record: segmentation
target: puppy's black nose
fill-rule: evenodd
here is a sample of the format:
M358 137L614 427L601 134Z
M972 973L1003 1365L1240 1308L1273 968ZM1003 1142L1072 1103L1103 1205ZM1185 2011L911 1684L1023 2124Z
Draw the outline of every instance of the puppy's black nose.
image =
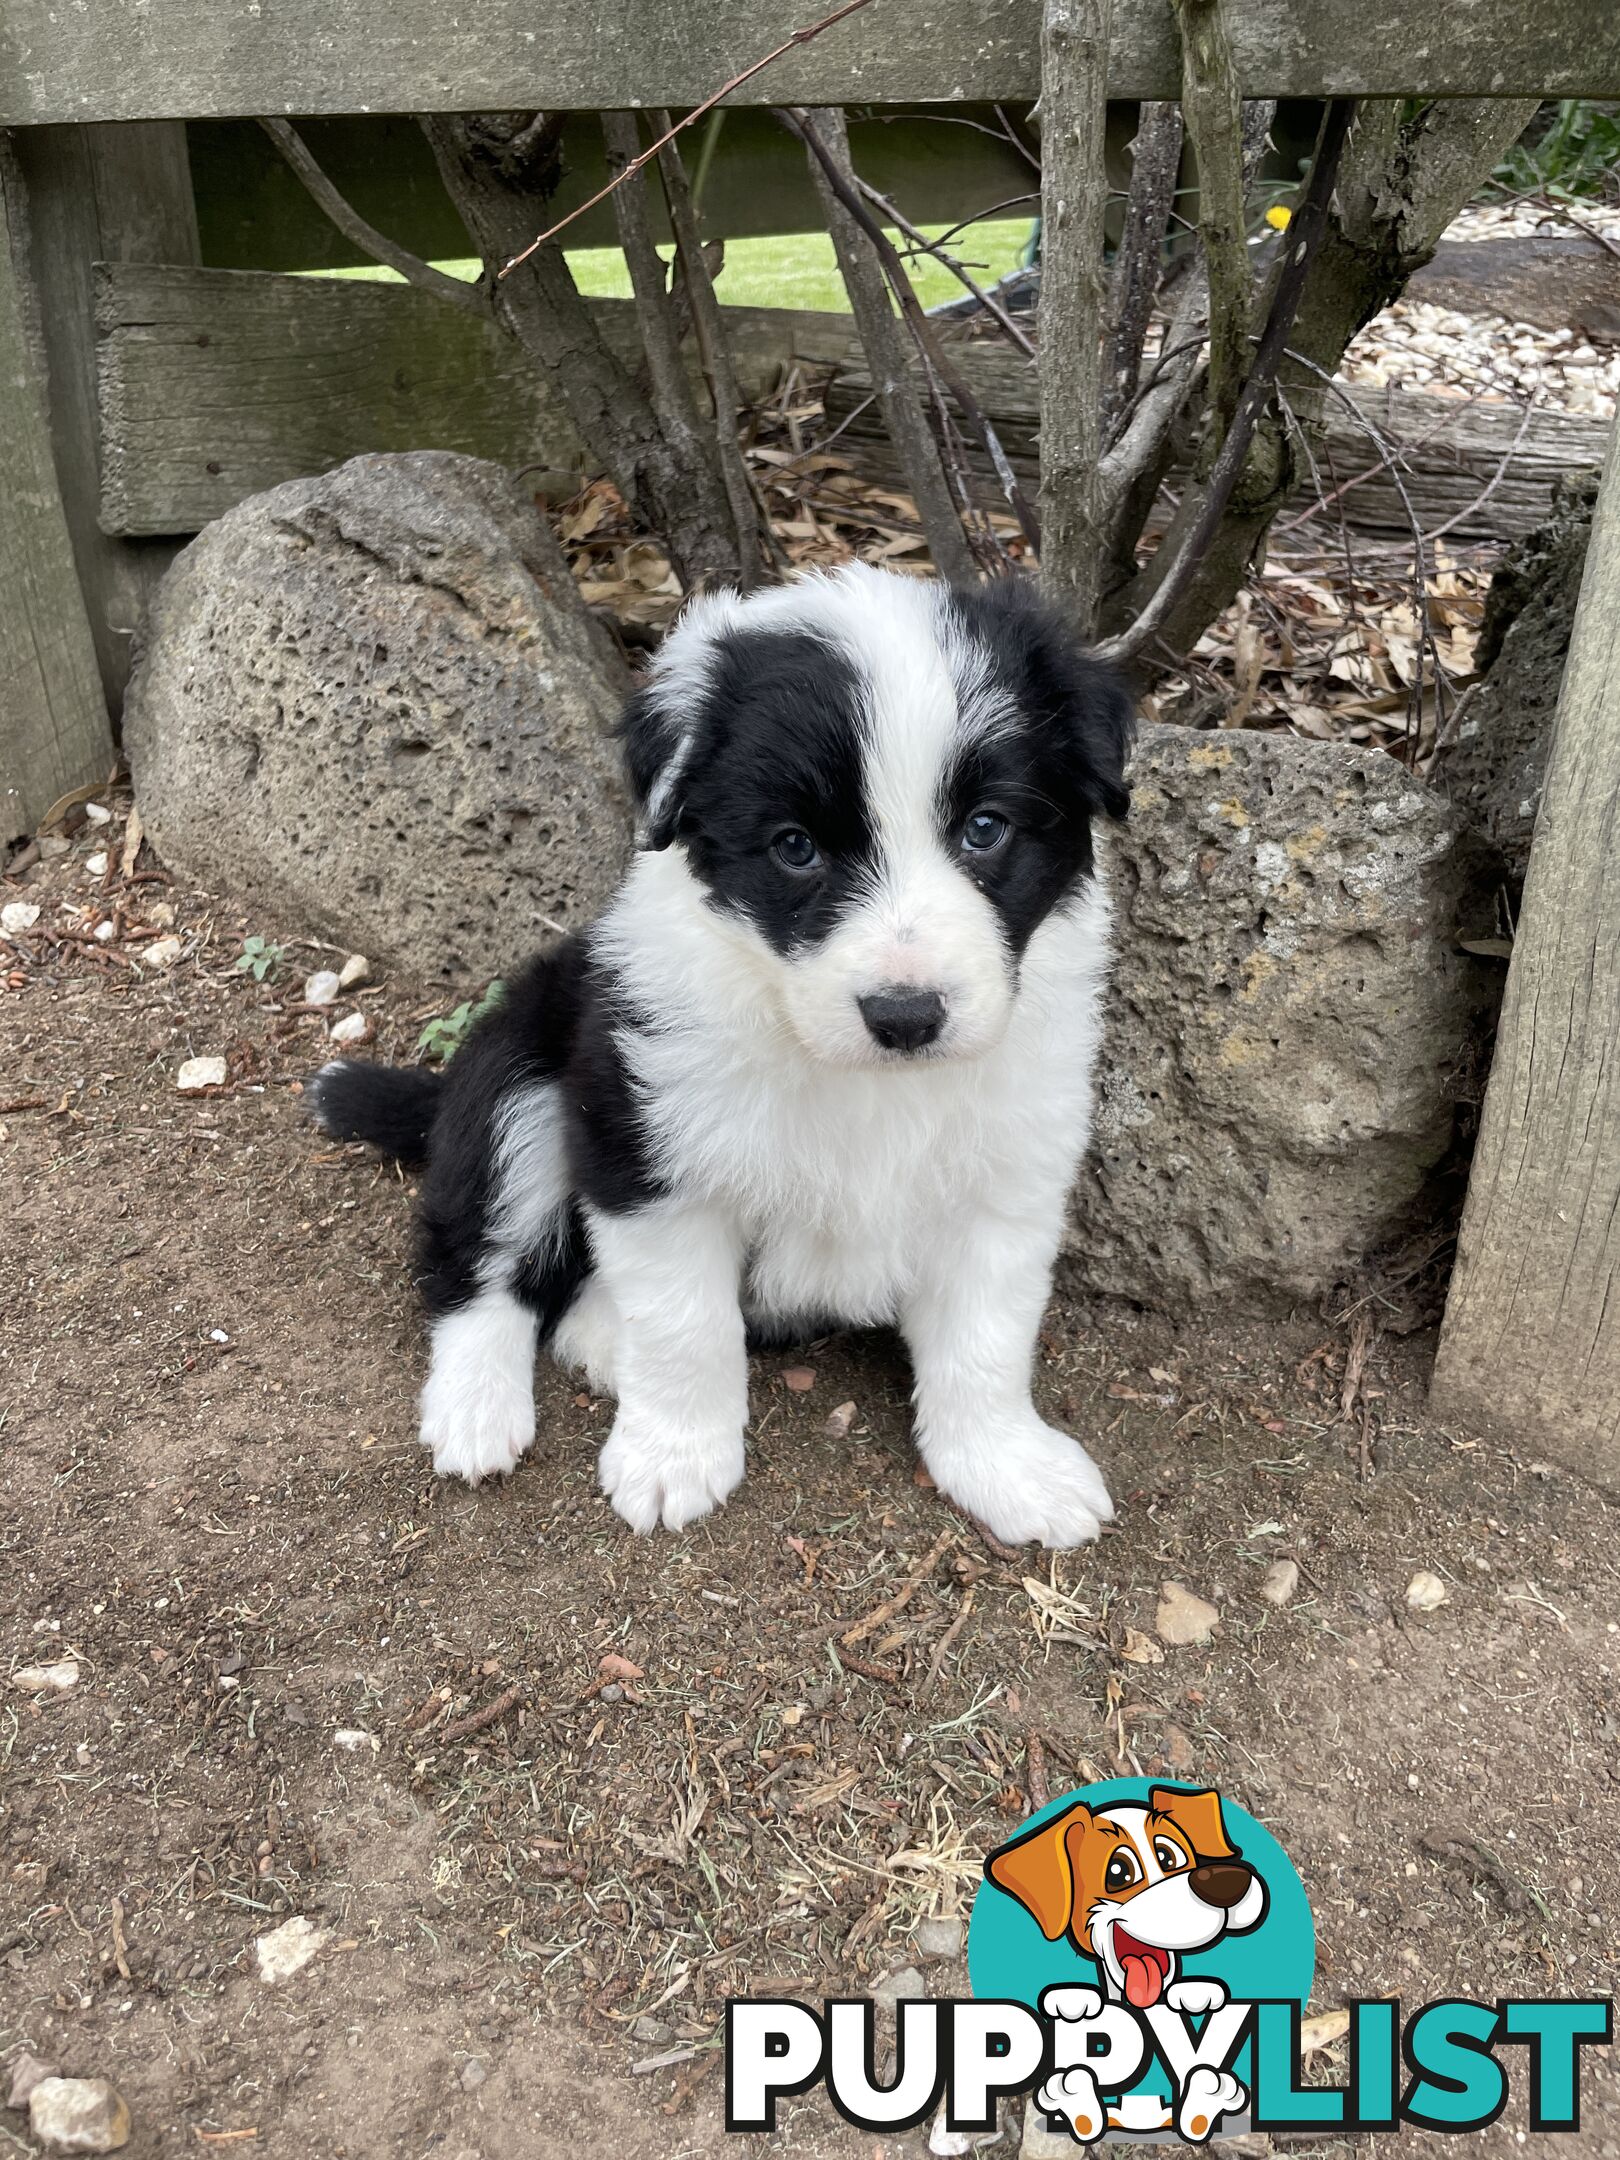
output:
M884 1048L910 1053L926 1047L939 1037L945 1021L945 1001L938 991L897 985L889 986L858 999L859 1008L870 1034Z
M1193 1893L1203 1901L1217 1908L1228 1909L1240 1903L1249 1886L1252 1874L1246 1865L1233 1863L1200 1863L1190 1872L1189 1883Z

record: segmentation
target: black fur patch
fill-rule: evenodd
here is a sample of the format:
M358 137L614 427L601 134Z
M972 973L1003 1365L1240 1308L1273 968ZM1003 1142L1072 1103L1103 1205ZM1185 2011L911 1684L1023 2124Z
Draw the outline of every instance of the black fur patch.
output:
M951 601L975 642L991 654L993 679L1015 708L1016 724L965 751L948 778L943 809L945 835L964 871L998 908L1014 955L1020 955L1038 924L1093 868L1091 821L1099 811L1120 819L1130 807L1123 769L1133 727L1131 702L1120 676L1085 653L1055 613L1041 605L1026 582L1009 580L980 590L954 592ZM960 845L965 820L985 806L1009 818L1012 830L995 850L977 853Z

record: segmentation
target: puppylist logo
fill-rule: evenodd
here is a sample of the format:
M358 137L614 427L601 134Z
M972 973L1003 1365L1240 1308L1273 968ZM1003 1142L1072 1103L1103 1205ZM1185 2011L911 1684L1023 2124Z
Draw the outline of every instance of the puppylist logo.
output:
M1612 2002L1594 1999L1439 1999L1407 2015L1394 1997L1350 2004L1347 2078L1339 2087L1304 2082L1300 2030L1316 1967L1314 1925L1304 1887L1281 1845L1249 1813L1212 1790L1128 1778L1100 1783L1054 1801L987 1857L968 1935L971 2000L904 2001L897 2006L894 2062L880 2083L875 2009L871 2000L730 2002L726 2022L727 2129L772 2131L777 2101L822 2081L839 2113L861 2128L893 2132L918 2124L945 2103L947 2129L964 2134L994 2130L999 2099L1026 2091L1049 2124L1085 2148L1103 2140L1207 2142L1243 2132L1389 2132L1406 2125L1453 2133L1484 2129L1504 2111L1511 2085L1525 2093L1530 2127L1541 2132L1578 2131L1581 2049L1612 2041Z

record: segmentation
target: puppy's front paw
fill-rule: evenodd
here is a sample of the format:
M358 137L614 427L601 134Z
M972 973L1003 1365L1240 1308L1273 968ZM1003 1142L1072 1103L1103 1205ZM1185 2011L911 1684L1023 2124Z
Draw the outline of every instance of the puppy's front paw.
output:
M1103 2006L1103 1997L1099 1991L1082 1986L1064 1984L1046 1988L1040 1998L1040 2010L1049 2018L1066 2022L1085 2022L1100 2016Z
M1203 2015L1223 2006L1228 1999L1227 1991L1220 1981L1213 1979L1184 1979L1170 1986L1165 1993L1166 2004L1174 2011L1188 2015Z
M744 1475L744 1446L742 1430L700 1433L649 1431L620 1412L598 1462L601 1486L616 1511L636 1532L649 1532L660 1525L675 1531L711 1512L734 1491Z
M441 1477L458 1477L475 1486L487 1477L508 1475L536 1437L532 1383L526 1375L521 1383L495 1370L471 1381L460 1375L446 1376L436 1369L429 1377L422 1395L420 1438L432 1453L435 1472Z
M1115 1512L1101 1475L1085 1449L1069 1436L1045 1424L1033 1415L1013 1427L989 1428L965 1440L924 1433L918 1437L925 1462L940 1489L1002 1541L1012 1546L1036 1543L1061 1550L1094 1541Z

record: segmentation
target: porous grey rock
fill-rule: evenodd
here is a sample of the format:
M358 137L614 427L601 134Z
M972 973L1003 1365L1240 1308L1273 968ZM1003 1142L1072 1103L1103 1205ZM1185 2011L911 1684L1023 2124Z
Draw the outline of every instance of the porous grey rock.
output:
M1133 758L1130 820L1103 836L1115 906L1115 948L1093 1144L1076 1192L1068 1251L1087 1286L1179 1312L1213 1303L1259 1313L1320 1295L1433 1211L1433 1176L1453 1151L1459 1098L1476 1088L1484 1035L1500 989L1500 965L1459 951L1458 937L1479 934L1487 902L1456 811L1387 754L1244 730L1209 733L1162 725L1145 728Z
M162 856L197 878L428 978L474 981L511 966L558 925L587 922L611 892L629 851L630 819L609 734L623 689L617 661L578 598L556 543L523 486L502 467L445 452L369 456L245 501L202 533L177 559L156 595L126 709L125 738L146 830Z
M1509 883L1522 888L1541 799L1555 715L1584 569L1597 490L1597 474L1576 475L1558 484L1549 523L1514 544L1492 578L1476 661L1485 679L1469 694L1458 715L1455 734L1437 759L1437 781L1482 841L1498 855Z

